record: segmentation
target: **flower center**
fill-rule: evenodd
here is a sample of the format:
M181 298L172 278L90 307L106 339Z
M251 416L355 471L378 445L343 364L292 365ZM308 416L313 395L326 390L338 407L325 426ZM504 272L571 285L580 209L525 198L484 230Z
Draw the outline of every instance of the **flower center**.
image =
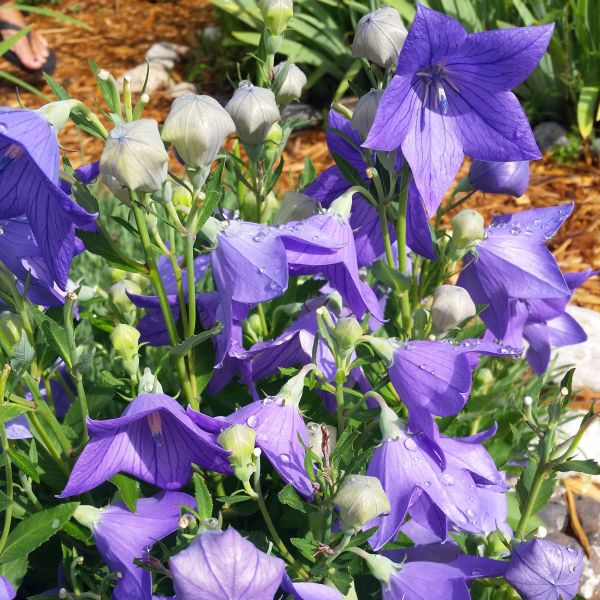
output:
M163 442L162 426L161 421L160 413L158 411L154 411L147 416L148 423L155 443L158 447L162 446Z
M449 73L443 63L436 63L431 65L427 68L417 73L425 87L423 100L423 104L431 108L433 105L433 110L439 111L443 115L447 115L449 106L445 85L448 85L458 92L458 88L449 80Z

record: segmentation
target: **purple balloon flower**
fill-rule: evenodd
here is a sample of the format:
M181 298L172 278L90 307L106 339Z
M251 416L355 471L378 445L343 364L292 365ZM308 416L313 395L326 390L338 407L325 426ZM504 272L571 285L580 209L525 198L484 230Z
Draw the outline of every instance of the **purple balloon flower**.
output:
M32 110L2 108L0 112L0 187L3 191L0 206L0 218L5 219L26 216L41 255L48 266L51 278L61 289L65 287L73 255L77 250L75 239L75 228L95 230L96 215L89 214L66 195L59 186L59 147L53 128L42 115Z
M289 594L296 600L344 600L341 594L338 590L323 584L308 582L292 582L288 575L284 571L284 575L281 584L281 589Z
M454 179L465 154L477 159L500 161L522 161L536 159L541 156L526 116L516 97L511 91L531 73L545 52L553 30L553 25L496 30L469 34L461 24L452 18L419 5L415 17L399 57L396 73L381 100L374 123L364 145L379 150L393 150L400 147L411 168L418 189L424 201L429 217L435 213L444 194Z
M370 265L385 252L378 210L359 194L354 194L349 222L354 235L357 257L359 266ZM329 112L326 136L330 152L339 156L348 162L358 173L368 188L370 182L365 172L369 165L360 149L361 140L359 134L352 127L351 121L333 111ZM422 201L415 186L410 184L407 214L407 243L412 250L432 260L436 259L427 218ZM324 207L328 207L332 201L344 194L352 186L337 166L332 166L319 175L303 192L320 201ZM389 224L389 233L392 243L395 239L395 229Z
M201 534L184 550L171 557L169 563L177 600L213 600L219 598L227 598L231 600L266 600L274 597L285 573L285 564L281 559L266 554L260 551L231 527L224 531L208 531Z
M152 599L152 576L149 570L138 567L133 562L135 558L146 559L149 548L156 542L177 529L182 506L195 507L195 500L187 494L175 492L165 492L151 498L138 499L135 512L131 512L120 502L99 511L92 524L95 543L103 559L113 572L120 572L123 576L118 581L111 597L115 600L130 600L134 599L147 600Z
M163 394L142 393L131 402L121 417L102 421L88 419L88 427L91 438L76 463L67 484L60 497L66 497L85 492L99 485L117 473L123 472L164 489L173 490L185 486L192 474L192 462L203 468L230 474L231 469L227 459L227 452L215 443L213 436L195 425L182 407L172 398Z
M537 538L515 546L513 550L509 568L505 575L506 580L516 589L524 600L571 600L577 593L583 565L583 558L581 552L573 546L566 547L559 545L552 541Z
M13 600L16 596L16 592L13 587L9 580L2 576L0 576L0 600Z
M571 293L555 259L545 245L570 214L573 207L573 203L562 206L534 209L495 217L485 232L484 238L476 247L476 256L471 254L464 258L466 266L460 274L457 284L466 289L475 303L490 305L479 315L497 339L504 339L511 319L510 299L568 299Z
M504 194L509 194L516 197L523 195L529 183L529 161L509 162L503 162L474 160L471 165L468 177L474 188L487 193Z

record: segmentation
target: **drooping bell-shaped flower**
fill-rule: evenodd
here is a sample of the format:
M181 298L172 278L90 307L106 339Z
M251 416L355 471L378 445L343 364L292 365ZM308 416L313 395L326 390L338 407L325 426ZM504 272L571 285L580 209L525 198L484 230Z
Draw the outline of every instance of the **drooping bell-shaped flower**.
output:
M474 188L487 193L504 194L509 194L516 197L523 195L529 183L529 161L509 162L502 162L474 160L471 165L468 176L470 182Z
M569 299L571 292L555 259L545 245L571 213L574 204L560 206L527 210L508 215L496 216L485 232L484 239L476 245L476 254L468 254L464 260L466 267L462 270L457 284L467 290L475 303L489 305L480 315L491 332L499 339L504 339L509 325L511 299Z
M76 463L67 484L60 497L67 497L93 489L117 473L123 472L161 488L171 490L183 488L192 476L192 462L203 468L224 473L232 473L227 458L227 452L217 445L213 436L195 425L180 404L170 397L160 393L141 393L128 406L121 417L102 421L88 419L88 429L91 438Z
M263 553L234 529L230 527L224 531L204 531L186 548L170 558L169 564L177 600L214 600L218 598L226 598L232 600L265 600L274 598L285 573L285 563L279 558Z
M583 557L581 552L573 546L566 547L549 540L535 538L514 547L512 554L509 568L505 575L506 580L516 589L524 600L571 600L577 595L583 564Z
M447 285L439 285L434 292L431 310L432 322L435 328L439 331L445 332L456 327L465 320L475 316L476 312L476 307L467 291L459 286Z
M277 101L281 104L286 105L294 100L299 99L302 93L303 89L307 82L307 78L303 71L296 65L292 63L283 62L276 65L273 69L273 79L277 80L278 76L287 68L287 72L276 95Z
M384 6L362 17L357 24L356 31L352 47L352 55L357 58L364 58L382 67L388 68L396 66L400 52L408 34L406 29L397 10L389 6Z
M244 144L252 146L262 143L265 139L272 125L280 120L281 116L277 105L275 96L271 90L256 86L244 79L239 84L232 97L225 107L234 122L240 138Z
M455 19L418 4L415 17L399 57L396 72L381 101L377 117L365 144L368 148L391 151L400 147L409 165L430 217L435 213L444 194L451 184L466 154L476 159L491 161L525 161L541 158L527 118L517 98L511 91L531 73L545 52L553 31L553 25L494 30L471 34Z
M0 205L0 219L12 219L25 216L34 238L40 255L47 266L51 278L61 289L65 288L73 255L81 250L75 239L75 229L95 230L96 216L88 213L70 198L61 188L59 181L59 148L54 129L43 116L34 111L2 107L0 111L0 187L2 194Z
M134 559L146 559L150 548L158 541L177 529L183 507L195 508L195 499L185 493L165 492L150 498L140 498L136 504L136 512L131 512L121 503L114 504L102 509L82 505L78 507L74 516L80 522L92 530L98 551L113 573L121 573L111 597L115 600L152 599L152 576L150 571L135 565Z
M161 131L161 139L172 143L185 164L191 167L206 167L214 161L221 146L227 136L235 131L235 126L229 114L214 98L204 95L186 94L175 99Z
M157 122L151 119L142 119L121 124L112 129L107 137L100 161L100 173L114 178L118 183L132 191L141 192L153 192L159 190L167 179L168 157L159 133Z

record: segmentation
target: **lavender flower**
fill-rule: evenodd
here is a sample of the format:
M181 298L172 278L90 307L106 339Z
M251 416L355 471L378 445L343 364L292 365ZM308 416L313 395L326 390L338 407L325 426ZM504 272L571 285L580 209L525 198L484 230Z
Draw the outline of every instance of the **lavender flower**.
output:
M185 549L172 557L169 562L177 600L213 600L217 598L228 598L232 600L261 600L274 597L285 573L285 566L282 560L259 551L255 546L231 527L224 531L207 531L201 534Z
M573 546L565 547L548 540L536 539L517 545L513 550L509 569L505 575L506 580L516 589L524 600L571 600L577 593L583 565L583 558L580 551Z
M13 587L9 580L2 576L0 576L0 600L13 600L16 596L16 592Z
M418 189L424 200L429 217L434 214L443 196L457 173L465 153L476 159L500 161L521 161L541 158L525 113L511 90L523 81L533 70L544 53L553 31L553 25L497 30L468 34L462 25L450 17L426 8L419 3L415 17L399 57L395 76L384 94L375 122L365 143L366 147L389 151L400 147L411 168Z
M523 195L529 183L529 161L513 162L501 162L474 160L470 168L468 178L472 185L477 189L486 193L505 194L509 194L516 197Z
M281 589L291 595L296 600L343 600L341 593L336 589L327 585L309 582L292 582L288 575L284 572L283 578L281 584Z
M46 263L51 278L61 289L65 287L72 259L78 248L75 238L75 228L95 230L96 215L89 214L66 195L59 186L59 147L54 130L44 117L36 112L22 109L0 108L0 187L3 191L0 209L0 219L11 219L25 215L33 234L40 255Z
M510 312L510 299L565 299L571 296L571 292L553 256L544 245L555 233L572 211L573 203L562 206L533 209L496 217L485 231L484 239L476 245L476 255L468 254L465 258L465 266L456 284L467 290L475 303L489 305L480 315L491 332L500 340L505 337L511 317Z
M182 488L192 476L192 462L201 467L224 473L231 473L226 452L216 444L212 435L202 430L194 424L181 406L173 399L163 394L142 393L132 401L121 417L102 421L88 420L88 427L91 438L76 463L60 498L82 493L99 485L117 473L123 472L161 488L170 490Z
M142 498L137 501L136 512L130 512L121 502L99 510L90 506L79 506L74 517L92 529L96 545L103 559L113 572L118 572L122 575L114 589L112 599L117 600L148 599L152 597L152 577L150 571L136 566L133 562L135 558L144 559L153 544L178 528L182 506L195 507L195 500L187 494L175 492L165 492L151 498Z

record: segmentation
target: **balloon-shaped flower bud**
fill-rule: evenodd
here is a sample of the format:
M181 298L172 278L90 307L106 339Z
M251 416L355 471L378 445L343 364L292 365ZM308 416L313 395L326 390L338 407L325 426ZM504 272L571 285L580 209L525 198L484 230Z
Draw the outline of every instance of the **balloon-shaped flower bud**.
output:
M517 197L521 196L527 188L529 181L529 161L507 162L502 162L474 160L471 165L468 177L470 182L474 188L487 193L508 194Z
M286 105L300 97L304 87L307 82L307 77L299 67L292 63L282 62L275 66L273 70L273 77L274 81L280 83L280 87L276 94L277 101L282 105ZM278 78L284 71L283 81L279 82Z
M380 480L376 477L360 475L349 475L342 483L333 500L334 504L338 507L342 529L346 532L357 532L365 525L377 517L389 513L391 509L389 500L381 484Z
M357 104L352 117L352 128L360 133L365 139L374 121L379 104L384 92L383 90L376 90L374 89L361 97Z
M158 191L166 180L168 165L168 156L160 136L157 122L151 119L143 119L121 124L112 129L106 140L100 161L100 173L104 176L111 176L120 184L133 191L148 192Z
M109 289L109 294L113 303L121 313L128 314L135 310L135 307L128 296L127 292L140 295L142 292L141 288L134 282L127 280L123 280L112 285Z
M331 335L340 353L343 355L351 354L356 344L363 334L363 331L361 326L355 317L341 317L337 322L331 333Z
M281 225L293 221L299 221L319 213L319 202L313 198L303 193L290 191L285 193L279 209L274 218L273 225Z
M114 349L123 361L126 371L132 376L136 374L139 366L138 343L139 345L140 332L134 327L124 324L118 324L112 331L110 335L111 342Z
M293 0L261 0L259 5L265 25L273 35L278 36L282 34L286 29L289 21L293 16Z
M171 201L178 212L184 215L188 215L192 205L192 195L188 188L184 186L180 185L175 185L172 189Z
M217 439L218 445L232 453L228 458L233 470L235 476L242 482L248 482L255 470L254 458L255 440L256 434L255 430L245 425L234 424L221 432Z
M10 348L14 348L21 338L21 336L23 329L23 324L20 316L9 312L0 315L0 331L5 342Z
M242 324L242 328L244 335L248 336L249 340L257 341L261 339L263 334L262 322L259 315L255 313L253 313L244 320Z
M93 506L89 505L85 505L81 504L76 509L73 516L80 524L92 530L94 526L98 523L100 518L101 510Z
M362 17L357 24L356 32L352 46L352 55L357 58L364 58L382 67L386 68L395 66L398 61L399 54L407 36L407 31L397 10L391 7L385 6Z
M536 538L520 544L515 547L512 554L509 568L505 575L505 579L518 591L523 600L530 600L542 598L550 600L561 598L565 600L570 600L575 597L578 591L580 578L583 566L582 552L573 546L566 547L559 545L552 541Z
M434 326L438 331L443 332L449 331L467 319L476 315L476 307L468 292L464 288L453 285L440 285L435 290L431 309L432 321Z
M466 248L475 242L483 239L484 233L484 220L482 215L476 211L471 209L463 209L451 219L452 233L452 242L455 247L459 249Z
M214 98L204 95L186 94L174 100L161 132L162 139L173 144L179 155L187 166L196 167L203 167L209 165L214 161L225 138L235 130L235 126L229 114Z
M271 90L255 86L250 81L244 80L239 85L225 108L232 117L241 140L246 145L257 145L264 141L273 124L281 118L274 94Z

